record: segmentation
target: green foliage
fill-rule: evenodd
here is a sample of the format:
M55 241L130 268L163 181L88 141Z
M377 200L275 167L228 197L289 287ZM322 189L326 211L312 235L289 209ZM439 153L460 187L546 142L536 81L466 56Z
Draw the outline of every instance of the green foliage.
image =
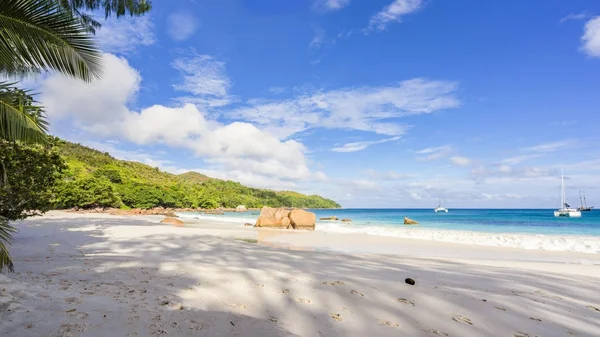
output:
M92 34L89 34L84 25L69 12L64 10L56 1L46 0L1 0L0 5L0 72L13 76L21 76L51 70L80 79L87 81L99 76L100 72L102 55L96 45Z
M68 168L63 175L64 182L56 193L55 203L58 208L115 207L118 203L121 208L140 208L144 209L156 207L175 208L215 208L219 207L234 208L240 204L250 208L258 208L266 205L274 207L337 208L341 206L331 200L314 195L308 196L299 193L286 191L282 192L246 187L237 182L214 179L195 172L190 172L179 175L171 174L141 163L118 160L105 153L83 146L55 139L59 146L60 153L66 160ZM94 179L94 184L102 186L108 184L114 187L114 192L119 198L113 198L111 192L105 192L112 197L93 199L87 194L77 190L92 187L79 182Z
M57 0L65 10L73 13L75 16L79 17L84 26L91 32L94 33L96 29L101 27L101 24L84 11L93 12L99 10L103 10L106 18L114 14L117 18L118 17L128 14L132 16L143 15L151 9L151 1L147 0Z
M51 191L65 166L63 159L56 152L41 146L27 146L16 143L10 143L0 139L0 271L5 265L12 271L12 264L6 245L10 243L14 229L8 222L23 219L29 216L39 214L52 208L51 199Z
M12 83L0 82L0 139L11 141L20 141L33 143L38 142L44 142L48 124L45 119L45 115L41 107L37 106L30 92L14 87Z
M60 208L73 207L84 208L107 207L120 207L122 202L120 197L111 181L104 177L97 177L93 176L77 180L61 181L53 190L54 199L53 199L55 207Z

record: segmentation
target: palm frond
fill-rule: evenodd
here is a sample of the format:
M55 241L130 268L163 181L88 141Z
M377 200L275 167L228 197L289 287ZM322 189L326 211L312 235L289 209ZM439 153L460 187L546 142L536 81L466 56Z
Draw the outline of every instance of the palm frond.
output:
M13 239L12 234L17 230L11 226L6 218L0 216L0 270L1 272L5 266L10 272L14 272L14 268L11 257L8 250L8 246Z
M132 15L142 15L147 12L152 8L152 4L150 0L56 0L65 8L73 12L78 12L82 9L88 11L95 11L102 8L105 13L105 18L108 18L112 14L116 15L117 18L127 14Z
M94 41L93 37L82 23L80 19L73 16L71 12L64 10L58 2L45 0L1 0L0 5L0 72L4 72L10 76L21 76L26 73L54 70L89 82L100 75L102 56Z
M43 109L35 104L30 92L13 87L13 83L0 82L0 138L11 142L18 141L29 143L43 143L47 141L46 136L48 129L48 123Z

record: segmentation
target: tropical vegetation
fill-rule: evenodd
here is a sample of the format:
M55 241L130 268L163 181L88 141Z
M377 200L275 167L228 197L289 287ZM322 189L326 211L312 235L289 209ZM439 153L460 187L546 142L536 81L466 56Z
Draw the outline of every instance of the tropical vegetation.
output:
M14 268L8 254L6 245L11 239L14 228L8 224L8 220L18 220L47 211L53 207L51 194L56 182L61 176L61 171L65 168L64 161L57 152L40 145L31 145L25 146L8 142L0 139L0 219L3 223L0 227L0 267L7 266L10 271Z
M214 179L195 172L191 172L175 175L141 163L116 159L108 154L77 144L55 139L57 150L66 162L66 169L62 172L61 177L53 190L53 207L62 209L75 207L82 208L107 207L124 208L140 208L145 209L157 207L174 208L205 208L209 209L218 207L231 208L241 205L251 208L257 208L267 205L273 207L334 208L341 207L336 202L316 195L309 196L289 191L276 191L247 187L237 182Z
M151 9L151 2L143 0L1 0L0 5L0 139L2 163L0 167L0 244L0 271L6 265L11 272L13 268L7 246L11 240L14 229L8 222L29 215L26 209L36 209L41 211L45 208L39 200L46 200L34 188L52 186L54 174L44 177L30 176L40 173L39 169L60 172L57 157L49 152L46 135L48 125L42 108L35 101L30 92L7 80L11 78L19 79L48 71L54 71L88 82L101 75L101 52L94 43L93 34L100 25L89 12L103 8L105 16L140 15ZM36 162L20 162L25 157L42 161L39 167L31 164ZM19 179L27 177L25 185L12 181L15 177Z

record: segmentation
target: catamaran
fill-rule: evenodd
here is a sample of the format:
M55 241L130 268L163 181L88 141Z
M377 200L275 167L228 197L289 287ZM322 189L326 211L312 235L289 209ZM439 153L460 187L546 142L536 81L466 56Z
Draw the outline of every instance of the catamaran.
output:
M587 204L585 193L584 191L583 196L582 198L582 194L580 191L580 201L581 207L578 208L579 211L591 211L594 207L595 206L588 207Z
M441 206L441 200L438 204L438 208L437 206L434 210L436 213L439 212L443 212L447 213L448 211L449 210Z
M438 205L434 210L434 212L443 212L447 213L448 211L449 210L443 207L442 207L441 203L441 199L439 197L439 180L436 180L438 187Z
M557 210L554 211L554 216L557 217L581 217L581 211L577 209L573 208L566 202L564 182L564 174L561 170L561 208Z

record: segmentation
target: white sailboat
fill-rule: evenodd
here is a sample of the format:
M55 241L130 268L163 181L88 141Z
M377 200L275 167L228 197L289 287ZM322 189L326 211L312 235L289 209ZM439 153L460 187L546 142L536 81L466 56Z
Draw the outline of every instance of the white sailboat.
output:
M443 212L447 213L448 211L448 209L441 206L441 202L439 202L438 205L439 206L435 208L434 211L434 212L438 213L436 212Z
M575 208L573 208L566 202L564 182L564 174L561 170L561 208L557 210L554 211L554 216L557 217L581 217L581 211Z
M438 192L438 208L437 206L434 210L434 212L443 212L447 213L448 211L448 209L441 206L441 200L439 196L439 180L436 180Z

